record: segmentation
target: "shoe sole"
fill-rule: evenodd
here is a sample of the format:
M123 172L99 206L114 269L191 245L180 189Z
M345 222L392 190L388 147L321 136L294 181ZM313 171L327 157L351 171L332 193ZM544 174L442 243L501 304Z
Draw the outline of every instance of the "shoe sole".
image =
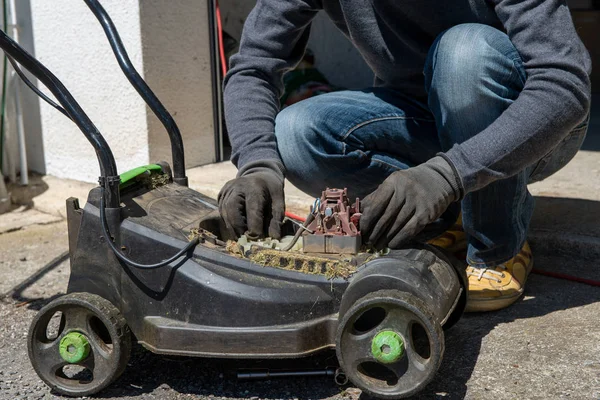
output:
M468 300L466 305L465 312L469 313L473 312L477 312L496 311L507 307L517 302L524 292L524 283L523 286L519 291L512 295L508 296L502 296L494 298L487 299L473 300ZM527 278L532 271L534 262L532 257L527 270Z

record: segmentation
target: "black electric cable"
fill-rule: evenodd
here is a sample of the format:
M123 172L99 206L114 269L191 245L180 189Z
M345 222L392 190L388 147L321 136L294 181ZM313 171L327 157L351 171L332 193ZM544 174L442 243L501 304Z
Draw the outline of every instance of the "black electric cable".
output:
M32 83L20 68L18 63L10 56L5 56L11 64L13 68L18 75L27 86L35 93L41 98L72 121L72 119L64 108L63 108L47 96Z
M120 252L120 251L115 245L111 236L106 217L106 208L104 202L104 196L105 188L101 187L100 205L99 209L101 222L105 239L117 258L132 267L139 269L154 269L163 267L173 262L185 254L199 243L199 238L196 238L188 243L187 245L174 255L168 259L167 259L155 264L140 264L128 258Z
M129 81L163 125L167 131L170 139L171 144L173 168L173 182L187 186L187 179L185 173L185 165L183 141L178 126L171 115L160 101L137 71L131 62L115 26L113 22L101 4L96 0L84 0L86 4L99 21L108 39L110 45L121 69Z

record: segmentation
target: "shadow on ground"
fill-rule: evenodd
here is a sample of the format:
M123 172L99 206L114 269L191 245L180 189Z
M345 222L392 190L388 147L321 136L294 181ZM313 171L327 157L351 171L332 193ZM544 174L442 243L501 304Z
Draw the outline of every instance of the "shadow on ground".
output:
M48 190L48 184L43 180L43 176L36 173L29 173L29 183L27 186L23 186L17 183L8 183L7 188L8 191L11 195L11 200L14 206L25 206L31 209L34 205L34 198L40 195Z
M48 298L40 297L33 297L25 295L24 292L29 288L34 285L50 272L59 266L70 257L68 252L64 252L39 269L36 273L30 276L24 281L12 289L7 293L0 295L0 299L9 298L17 302L17 306L26 305L28 309L39 311L43 306L61 295L62 294L56 294Z
M170 389L180 393L207 397L212 395L216 397L275 399L295 398L302 399L320 399L334 396L343 391L333 381L333 377L297 378L251 381L241 381L237 379L236 372L241 369L279 370L288 368L313 370L336 366L337 360L334 351L327 351L315 356L299 360L238 360L186 358L158 356L136 346L130 364L121 379L100 394L100 398L137 395L152 392L159 397L161 388ZM169 379L164 379L164 371L168 371Z

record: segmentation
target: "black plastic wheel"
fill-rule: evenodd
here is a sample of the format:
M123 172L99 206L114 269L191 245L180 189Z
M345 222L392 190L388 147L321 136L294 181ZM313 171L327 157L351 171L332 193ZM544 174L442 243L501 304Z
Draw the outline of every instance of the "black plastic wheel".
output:
M54 300L41 309L32 322L28 336L28 354L34 369L40 378L52 389L67 396L87 396L98 392L106 387L119 377L127 366L131 350L131 334L125 320L115 306L106 299L90 293L72 293Z
M337 356L341 367L351 382L367 394L374 397L386 399L396 399L408 397L420 391L432 380L440 365L444 349L444 334L440 324L436 322L428 308L421 300L409 294L394 290L382 290L370 294L358 300L354 304L344 315L338 329L336 344Z

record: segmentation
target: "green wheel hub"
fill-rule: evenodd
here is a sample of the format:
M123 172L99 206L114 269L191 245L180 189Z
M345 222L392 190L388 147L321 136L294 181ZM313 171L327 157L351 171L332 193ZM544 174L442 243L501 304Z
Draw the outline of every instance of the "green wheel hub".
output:
M78 332L70 332L61 339L59 346L59 351L62 358L69 363L77 363L81 362L87 358L90 352L90 345L86 336Z
M400 335L393 331L382 331L375 336L372 341L371 349L373 357L378 361L384 364L388 364L396 362L402 358L405 349L403 340Z

